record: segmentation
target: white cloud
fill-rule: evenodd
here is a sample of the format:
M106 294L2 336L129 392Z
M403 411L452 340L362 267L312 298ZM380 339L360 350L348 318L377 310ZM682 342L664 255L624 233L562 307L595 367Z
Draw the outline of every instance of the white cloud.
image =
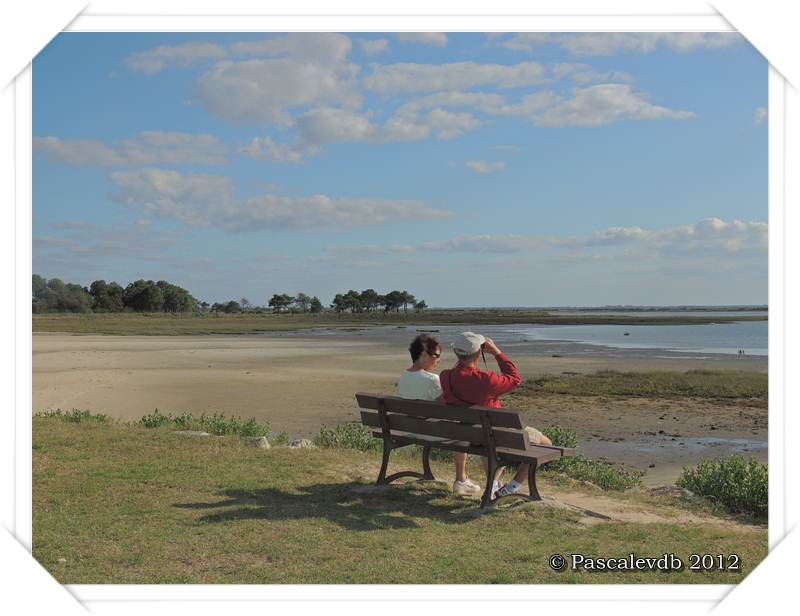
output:
M638 227L613 227L597 231L589 235L568 237L555 236L491 235L462 235L451 238L414 244L406 244L328 247L330 253L360 253L379 255L447 252L536 253L544 251L565 255L574 260L589 258L601 260L656 259L661 256L706 255L765 254L768 244L768 226L766 222L744 222L737 220L726 222L718 218L706 218L692 225L662 229L649 230Z
M577 56L597 56L610 55L618 52L641 53L651 53L662 47L666 47L674 51L684 53L695 51L699 49L717 49L730 47L740 43L745 39L737 33L568 33L519 33L495 43L510 50L531 52L534 47L546 44L557 45Z
M163 46L129 54L123 62L130 70L152 75L171 67L187 68L193 64L205 61L217 61L234 57L289 57L302 61L310 61L326 64L336 64L345 60L352 47L351 41L346 35L331 33L290 33L251 41L239 41L226 46L205 42L192 42L171 46Z
M753 120L756 125L762 125L767 121L768 117L768 110L764 107L757 107L754 113Z
M72 221L79 224L61 230L67 231L66 235L37 235L33 237L34 257L37 261L61 255L62 261L64 254L96 260L102 257L127 257L134 256L159 258L163 249L174 244L178 236L172 232L150 229L150 221L140 219L128 223L118 224L103 228L87 221Z
M580 84L585 84L603 82L632 83L636 81L635 77L627 73L620 71L611 71L601 72L596 70L591 66L587 64L571 63L559 63L549 67L553 75L557 79L561 79L568 76L573 82Z
M213 135L157 131L145 131L132 138L110 145L94 140L63 140L55 136L33 137L33 148L50 160L77 166L83 165L112 166L130 166L160 164L201 164L212 165L223 164L226 160L227 147Z
M154 216L179 220L192 226L221 228L230 231L254 231L264 229L278 230L329 227L339 228L411 220L434 220L448 217L450 212L434 208L424 202L365 198L333 198L323 195L296 197L269 194L242 200L236 198L233 185L229 177L191 174L184 175L173 171L154 168L114 173L111 177L121 190L114 198L121 203L142 206L145 212Z
M263 160L282 163L301 163L306 156L316 153L317 148L313 147L305 147L288 144L280 144L275 142L268 136L266 137L254 137L249 144L238 149L238 153L259 160Z
M358 42L365 54L371 56L387 52L389 49L388 39L359 39Z
M297 119L296 126L301 143L322 144L340 142L379 142L379 127L372 123L367 116L345 110L333 108L320 108L305 113Z
M289 111L293 108L320 103L337 103L348 106L357 106L362 102L354 83L355 70L350 66L332 66L292 59L277 59L273 60L250 60L239 62L220 62L198 79L197 88L198 96L208 112L236 123L271 123L288 125L292 122Z
M211 60L218 60L227 56L225 48L219 45L205 42L190 42L174 46L160 46L156 48L130 54L124 61L127 68L135 72L140 72L150 75L158 73L172 66L185 68L197 62Z
M230 54L234 56L263 57L284 57L321 64L339 64L345 62L352 47L352 42L348 36L335 33L291 33L283 35L269 37L259 40L233 43L229 46Z
M417 33L397 33L396 35L399 41L410 43L417 43L441 47L447 46L448 40L446 33L436 32L419 32Z
M448 140L456 138L480 126L483 123L470 113L464 112L452 112L442 109L437 108L430 111L425 119L425 124L436 132L437 137L444 140Z
M451 91L491 85L500 88L511 88L538 84L546 79L546 69L536 62L526 62L513 65L507 65L467 62L454 62L456 63L430 64L402 63L385 65L372 65L372 73L363 78L363 85L368 90L383 93L438 91Z
M499 171L505 168L505 161L492 161L470 160L466 162L466 166L473 170L475 172L481 174L486 174Z
M633 91L629 84L602 84L575 90L571 99L560 102L537 116L534 121L537 126L553 127L574 126L594 127L606 125L623 118L640 119L686 119L696 116L691 112L674 110L648 103L646 94Z

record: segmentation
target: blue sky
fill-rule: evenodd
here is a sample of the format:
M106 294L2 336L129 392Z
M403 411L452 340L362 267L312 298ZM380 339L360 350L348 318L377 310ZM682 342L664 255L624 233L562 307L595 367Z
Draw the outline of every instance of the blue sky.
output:
M568 34L396 33L305 34L207 33L65 33L56 38L33 63L33 272L87 285L94 280L167 279L209 302L245 297L261 305L274 293L304 291L329 303L335 293L353 289L406 289L433 306L530 306L636 304L754 304L767 303L767 62L739 34L611 33Z

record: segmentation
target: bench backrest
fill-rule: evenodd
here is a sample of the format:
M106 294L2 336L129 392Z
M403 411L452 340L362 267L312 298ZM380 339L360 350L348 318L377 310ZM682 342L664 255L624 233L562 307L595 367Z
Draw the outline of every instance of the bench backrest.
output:
M447 405L443 402L407 399L391 396L358 392L356 396L361 410L362 422L366 425L381 430L385 427L394 432L402 432L462 441L483 446L490 446L489 439L493 440L492 446L525 450L529 444L520 413L512 409L494 409L476 406L468 407ZM381 416L381 409L385 409L386 427Z

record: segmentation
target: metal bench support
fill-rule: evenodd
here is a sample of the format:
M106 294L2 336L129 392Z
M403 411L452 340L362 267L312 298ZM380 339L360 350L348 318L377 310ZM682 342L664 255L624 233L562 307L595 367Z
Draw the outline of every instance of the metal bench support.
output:
M381 400L378 408L383 437L383 454L382 463L376 485L386 485L402 477L414 477L424 480L433 480L435 478L430 467L430 457L431 447L427 446L423 447L422 461L423 473L412 471L401 471L388 476L386 475L391 450L406 446L405 444L399 444L392 440L384 402Z

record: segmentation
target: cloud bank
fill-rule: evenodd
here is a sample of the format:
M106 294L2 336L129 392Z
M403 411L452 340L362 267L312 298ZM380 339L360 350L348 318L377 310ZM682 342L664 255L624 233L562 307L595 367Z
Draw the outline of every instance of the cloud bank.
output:
M372 225L403 221L437 220L449 217L451 213L419 201L393 200L357 197L332 198L325 195L293 197L268 194L246 199L237 199L231 179L225 176L186 174L155 168L148 168L143 170L114 172L111 177L120 190L113 197L117 202L141 207L147 214L161 218L178 220L191 226L217 228L227 231L249 232L267 229L275 231L295 229L338 228Z

